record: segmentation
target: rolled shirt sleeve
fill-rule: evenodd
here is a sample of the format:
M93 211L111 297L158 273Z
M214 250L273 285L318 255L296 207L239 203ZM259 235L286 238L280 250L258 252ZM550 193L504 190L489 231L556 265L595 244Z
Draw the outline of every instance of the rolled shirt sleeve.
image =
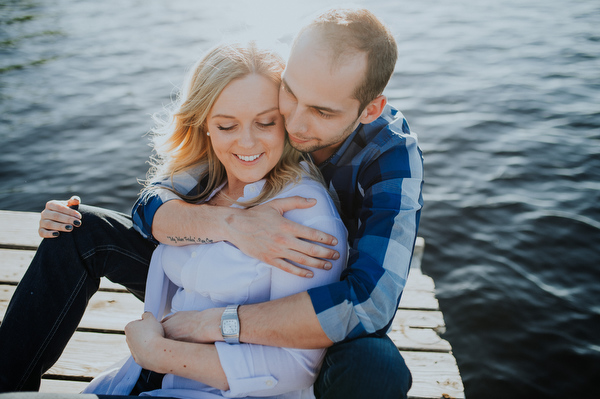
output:
M300 350L248 344L231 345L223 342L216 342L215 345L230 388L228 391L221 391L223 396L231 398L251 396L256 397L280 395L292 391L297 391L298 397L310 397L311 386L318 374L319 368L314 366L319 365L324 355L324 350Z
M186 195L197 195L203 190L201 182L199 180L202 173L205 170L205 166L198 166L185 171L181 172L173 176L173 178L167 178L154 183L144 188L134 205L131 212L134 227L143 237L156 243L157 242L152 235L152 225L154 217L159 207L170 200L182 199L179 194Z

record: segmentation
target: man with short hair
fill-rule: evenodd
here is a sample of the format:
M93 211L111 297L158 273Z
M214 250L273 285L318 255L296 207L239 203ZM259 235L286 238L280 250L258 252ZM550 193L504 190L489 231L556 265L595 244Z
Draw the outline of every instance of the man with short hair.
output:
M339 198L342 218L348 229L351 248L348 266L339 282L275 301L239 307L240 330L239 337L242 342L275 346L309 348L333 345L315 388L319 397L403 397L410 386L410 374L400 354L386 334L394 316L407 277L422 204L421 191L423 179L422 158L415 138L401 114L389 106L382 93L394 70L397 54L395 39L380 21L367 10L334 10L322 15L302 30L294 42L280 89L280 107L292 146L310 154L322 172L326 182ZM153 193L138 203L145 219L143 234L150 235L150 222L153 236L161 242L167 232L205 239L230 241L248 254L301 275L310 273L291 264L288 259L307 265L304 254L318 253L317 258L329 258L333 255L315 244L311 247L299 238L328 243L330 238L292 226L278 228L285 220L278 214L272 218L273 208L283 211L297 206L289 200L263 205L249 214L248 210L208 209L178 201L164 203L159 194ZM168 337L205 343L222 340L219 321L224 309L211 309L194 315L182 312L163 324ZM268 243L279 242L290 243L275 251L270 247L265 251L257 241L257 235ZM176 217L202 221L202 225L184 226ZM229 233L223 220L233 220ZM154 216L149 208L158 209Z
M280 106L292 145L301 151L310 152L331 191L337 193L342 218L349 232L350 253L348 265L339 282L273 301L239 307L237 315L237 331L232 331L241 342L295 348L329 347L321 372L315 384L315 395L320 398L406 397L411 384L411 375L396 347L386 334L396 311L407 277L422 206L423 169L421 152L401 113L389 106L382 93L393 72L397 56L396 43L387 28L368 10L347 10L337 9L323 14L302 30L294 42L280 91ZM43 313L46 320L36 322L37 331L28 333L40 338L44 349L29 355L31 348L11 348L25 352L19 367L28 371L8 372L0 360L0 392L14 378L12 390L38 388L40 375L57 359L76 326L89 298L97 288L98 274L105 275L138 293L142 290L153 244L134 234L130 220L113 212L94 209L84 219L89 232L80 239L71 234L61 234L62 245L69 254L64 258L80 259L79 275L57 261L48 260L57 249L43 243L26 276L21 291L44 284L48 278L57 285L47 291L72 302ZM291 273L311 278L310 267L329 268L329 260L339 256L326 245L334 243L335 237L291 222L282 216L287 210L312 206L314 202L298 197L275 200L251 209L226 208L186 203L170 191L155 189L143 191L133 210L133 226L147 239L174 245L170 237L192 237L198 242L227 240L247 254ZM223 340L220 322L225 313L224 307L200 312L180 312L162 323L168 338L195 342L212 342ZM16 294L4 320L15 327L0 328L0 337L26 327L14 323L21 309L42 304L27 304L26 294ZM157 185L174 185L178 192L190 193L198 191L198 177L182 174ZM64 323L54 323L56 311L67 316ZM65 274L60 280L54 276L61 267ZM63 215L55 220L65 223Z

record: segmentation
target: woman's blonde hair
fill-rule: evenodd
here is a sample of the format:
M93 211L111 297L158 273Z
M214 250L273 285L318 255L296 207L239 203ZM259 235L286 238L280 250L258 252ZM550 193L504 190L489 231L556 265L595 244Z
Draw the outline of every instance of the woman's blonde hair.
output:
M226 171L214 152L207 136L206 120L213 105L226 86L233 81L252 74L259 74L271 80L278 86L281 82L281 75L285 66L283 59L273 51L257 48L256 44L252 42L247 45L233 44L222 44L215 47L196 63L187 78L183 89L172 106L166 121L158 120L158 126L152 130L154 149L157 155L152 158L147 185L168 179L173 183L173 177L178 173L197 168L203 169L198 181L207 178L207 183L203 186L204 190L196 195L177 194L187 201L193 203L203 201L220 185L226 180ZM305 172L299 162L306 157L290 145L286 136L284 151L277 165L265 176L266 182L260 195L251 201L240 204L247 207L255 206L275 196L289 183L298 181ZM314 178L322 180L320 173L311 161L308 161L308 173Z

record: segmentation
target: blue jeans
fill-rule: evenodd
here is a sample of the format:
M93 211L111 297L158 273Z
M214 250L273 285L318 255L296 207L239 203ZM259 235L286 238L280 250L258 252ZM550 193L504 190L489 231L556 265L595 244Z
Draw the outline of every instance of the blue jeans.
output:
M104 276L116 283L123 285L139 298L143 298L149 262L155 246L135 231L129 216L113 211L83 205L78 209L82 214L82 225L70 233L63 233L57 238L43 240L26 273L17 287L0 327L0 392L39 390L41 376L57 361L81 320L89 299L98 290L100 278ZM335 345L328 350L322 370L314 386L318 398L404 398L410 386L411 377L402 357L389 338L371 338L367 337Z
M388 336L382 337L365 337L346 342L336 344L328 349L319 375L314 385L315 396L320 399L349 398L384 398L405 399L412 384L412 376L401 355L392 340Z

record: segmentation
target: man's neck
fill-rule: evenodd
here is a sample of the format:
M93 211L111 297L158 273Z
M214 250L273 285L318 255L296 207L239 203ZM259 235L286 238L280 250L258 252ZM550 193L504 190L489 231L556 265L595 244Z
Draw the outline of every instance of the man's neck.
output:
M323 149L315 151L311 153L311 157L312 157L314 162L317 166L323 163L324 162L334 154L337 149L338 148L334 149L326 148L327 149Z

